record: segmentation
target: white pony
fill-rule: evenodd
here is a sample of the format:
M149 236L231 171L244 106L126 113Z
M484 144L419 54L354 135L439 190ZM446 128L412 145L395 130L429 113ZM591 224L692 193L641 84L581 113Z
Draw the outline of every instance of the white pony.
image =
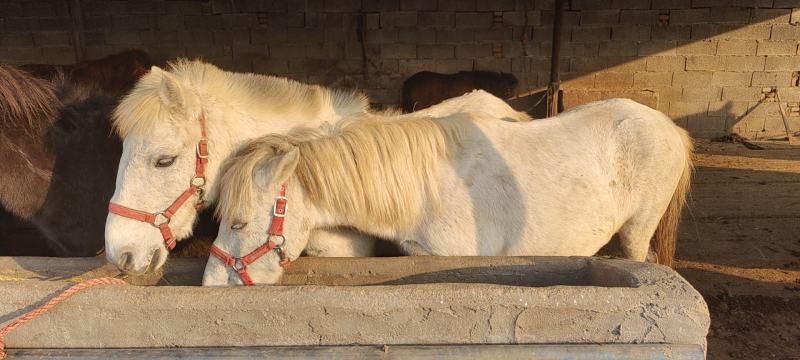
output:
M552 118L525 123L502 122L479 112L437 118L417 117L387 122L364 120L344 124L330 134L309 130L263 137L248 144L224 167L217 211L222 223L204 274L204 285L273 284L280 278L282 261L295 258L305 249L312 228L344 225L397 243L408 253L416 255L514 255L591 256L618 233L625 256L642 262L647 256L651 238L655 235L655 252L661 264L670 264L673 256L677 226L692 174L692 143L687 133L662 113L629 100L617 99L588 104Z
M220 164L244 142L269 133L285 133L297 126L315 127L327 123L335 123L351 115L364 112L368 107L367 98L358 92L332 90L318 86L305 85L288 79L259 75L227 72L200 61L180 60L171 64L168 72L154 66L115 110L114 125L124 141L115 190L106 224L106 257L125 272L139 273L157 270L167 259L168 246L190 235L197 215L196 205L205 193L205 202L214 202ZM354 256L371 254L373 239L350 231L318 229L313 236L325 241L310 241L309 253L330 256ZM503 101L483 91L476 91L426 110L426 115L437 116L480 109L509 120L528 120L527 116L512 109Z

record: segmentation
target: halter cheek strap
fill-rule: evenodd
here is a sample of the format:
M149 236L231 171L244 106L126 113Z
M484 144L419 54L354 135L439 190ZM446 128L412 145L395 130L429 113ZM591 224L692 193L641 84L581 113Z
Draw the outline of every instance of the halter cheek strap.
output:
M199 119L201 130L201 138L196 145L196 152L195 173L190 182L190 186L164 211L153 213L146 212L126 207L122 205L110 202L108 207L109 213L151 224L153 226L159 229L166 246L170 250L174 248L177 240L173 234L169 225L171 219L180 208L194 195L198 195L198 200L195 206L197 212L203 208L204 187L206 183L206 179L204 174L209 155L208 142L206 135L205 116L201 113Z
M247 266L273 250L277 251L280 258L280 266L284 268L288 268L291 262L286 255L282 248L286 241L283 232L283 227L288 207L288 200L286 196L286 187L283 183L280 188L279 196L277 196L273 207L273 215L272 222L268 231L268 241L243 257L235 257L229 254L215 245L211 245L210 253L224 263L224 265L230 267L237 272L245 286L251 286L255 284L247 271ZM279 237L283 240L279 244L272 241L272 237Z

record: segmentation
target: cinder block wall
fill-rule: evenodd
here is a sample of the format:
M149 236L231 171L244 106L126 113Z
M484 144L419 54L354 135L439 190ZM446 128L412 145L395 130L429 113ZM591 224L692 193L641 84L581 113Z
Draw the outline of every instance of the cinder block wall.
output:
M402 81L415 72L425 70L448 72L474 69L513 72L521 81L520 91L547 85L551 46L552 0L231 0L189 1L140 0L120 1L81 0L82 50L86 58L95 58L130 48L146 49L158 63L180 56L203 58L226 69L277 74L309 82L337 86L358 86L366 91L376 103L399 104ZM800 39L800 0L571 0L565 14L561 65L565 107L607 97L630 97L665 112L698 137L720 136L732 130L750 138L782 133L783 123L775 101L759 105L765 87L776 87L788 110L792 129L800 130L797 107L800 100L798 43ZM77 18L66 0L34 1L7 0L0 2L0 60L12 63L70 63L76 60L72 30Z

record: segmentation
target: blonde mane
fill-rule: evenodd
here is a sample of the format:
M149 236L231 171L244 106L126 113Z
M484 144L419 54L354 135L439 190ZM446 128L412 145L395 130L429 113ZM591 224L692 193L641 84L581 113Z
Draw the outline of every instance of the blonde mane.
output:
M288 135L269 135L253 141L241 149L222 170L222 178L217 215L222 219L235 222L251 218L251 210L249 205L253 198L255 171L269 159L297 147L301 156L294 174L305 191L310 201L322 210L353 222L354 226L362 228L386 227L408 229L416 225L428 206L437 207L439 198L436 175L440 161L449 157L453 146L460 146L463 130L458 119L437 119L428 118L379 120L365 114L361 118L345 121L327 134L323 130L303 128Z
M233 103L251 109L278 114L293 111L309 118L314 118L324 105L329 105L336 109L342 116L362 111L368 107L368 100L363 93L351 90L330 89L316 85L308 85L290 79L250 73L237 73L224 71L211 64L197 60L179 59L168 64L168 72L185 86L191 86L196 93ZM143 76L136 85L115 110L112 123L120 136L124 138L131 134L148 135L169 112L158 96L162 84L162 77L151 72Z

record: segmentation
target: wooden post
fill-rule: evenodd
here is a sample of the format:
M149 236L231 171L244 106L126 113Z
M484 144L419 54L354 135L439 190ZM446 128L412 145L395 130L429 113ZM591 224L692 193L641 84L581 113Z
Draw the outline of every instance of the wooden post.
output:
M84 31L81 4L81 0L68 0L71 23L73 43L73 47L75 54L76 62L83 61L85 56L83 45L83 33Z
M552 50L551 55L550 78L547 93L548 100L547 105L547 117L554 116L558 114L560 82L559 69L561 40L562 20L564 8L564 0L555 0L555 7L553 25Z

